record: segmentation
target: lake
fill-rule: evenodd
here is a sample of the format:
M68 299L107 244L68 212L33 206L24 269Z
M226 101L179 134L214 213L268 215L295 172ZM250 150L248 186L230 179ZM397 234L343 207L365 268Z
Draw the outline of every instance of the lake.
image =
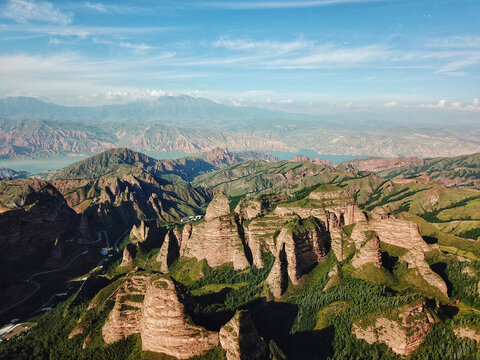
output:
M10 168L17 171L25 171L31 174L36 174L50 170L58 170L86 158L86 155L73 156L65 155L63 156L57 156L42 158L25 158L0 160L0 167ZM337 163L361 157L362 156L342 155L323 155L311 150L304 149L297 152L266 151L266 153L276 156L281 160L288 160L297 155L304 155L313 158L322 158ZM147 151L143 151L143 153L151 157L159 160L166 159L174 159L194 155L182 152Z

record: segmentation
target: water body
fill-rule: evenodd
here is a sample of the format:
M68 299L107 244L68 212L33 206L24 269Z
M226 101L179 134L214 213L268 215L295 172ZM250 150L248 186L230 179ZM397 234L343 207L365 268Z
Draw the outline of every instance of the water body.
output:
M87 158L87 155L70 156L72 155L66 155L62 156L58 156L42 158L25 158L0 160L0 167L4 167L19 171L25 171L33 175L41 173L45 171L59 170L74 163ZM343 155L323 155L311 150L304 149L297 152L287 152L271 151L266 153L276 156L281 160L288 160L297 155L304 155L313 158L319 158L329 160L336 163L362 157L363 156ZM174 159L195 155L182 152L168 151L170 152L160 151L143 151L143 153L151 157L159 160L166 159Z
M315 151L307 149L302 149L297 152L272 151L267 151L266 153L276 156L280 160L289 160L296 156L300 155L305 156L312 158L318 158L331 161L335 163L338 163L359 158L365 158L368 156L356 155L336 155L320 154Z

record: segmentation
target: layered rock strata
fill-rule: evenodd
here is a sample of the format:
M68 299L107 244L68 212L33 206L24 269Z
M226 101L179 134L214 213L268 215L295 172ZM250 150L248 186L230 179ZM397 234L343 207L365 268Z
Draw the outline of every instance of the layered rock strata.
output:
M371 263L376 267L381 268L382 264L380 246L380 242L378 236L375 235L362 246L359 251L354 257L352 261L352 266L355 268L359 268L366 264Z
M103 338L106 343L110 344L134 334L140 332L140 321L142 317L143 301L147 288L149 277L144 275L134 275L130 277L119 287L115 296L115 304L108 316L102 329Z
M248 246L251 250L253 263L257 268L263 268L264 264L262 257L262 253L269 252L273 254L277 254L276 243L276 237L284 225L295 217L294 215L284 216L267 215L262 217L256 218L251 221L245 231L246 239Z
M208 206L205 215L205 220L211 220L217 217L229 214L230 212L230 205L228 197L222 192L218 192L214 197Z
M436 244L430 245L425 242L419 232L417 224L409 221L389 218L390 219L376 220L368 222L360 222L356 224L352 232L351 237L354 241L358 250L365 241L370 231L374 231L378 236L381 242L387 244L402 248L406 250L404 255L399 259L408 263L411 267L415 267L427 283L436 288L445 296L448 297L446 284L440 276L433 271L425 260L425 253L439 248Z
M183 300L184 296L172 280L154 275L147 274L143 275L132 275L118 288L115 297L115 304L102 328L103 339L106 343L110 344L139 332L142 340L142 350L163 353L179 359L185 359L202 354L208 350L218 345L219 340L218 333L208 331L201 327L194 325L186 315Z
M283 227L276 239L276 254L275 262L269 275L267 281L274 296L279 297L285 289L286 281L287 275L294 285L298 284L301 276L311 269L326 256L330 245L330 240L328 234L319 221L313 218L307 219L303 219L297 218Z
M287 203L279 204L275 210L276 214L281 215L296 214L303 218L307 218L313 216L323 221L327 228L330 232L333 228L340 226L349 225L357 222L366 220L365 215L355 202L354 199L343 190L336 190L334 191L314 191L307 197L307 201L303 204L293 203Z
M427 308L425 301L420 301L413 304L408 305L399 310L396 318L393 314L389 318L381 316L376 318L374 324L363 328L360 323L355 323L352 328L353 333L358 339L362 339L370 344L380 342L385 343L395 353L406 357L421 345L435 320L435 319Z
M185 310L173 281L164 278L160 278L152 281L146 292L140 329L142 341L142 350L166 354L181 359L187 359L191 357L200 355L212 348L218 345L218 333L208 331L201 327L192 324L185 314Z
M220 329L219 337L221 346L226 352L226 356L227 360L258 360L267 359L267 347L264 341L259 335L249 312L245 310L241 311L238 311L231 320Z
M177 229L173 230L169 230L165 237L165 239L160 249L160 251L156 259L160 264L162 273L168 273L170 267L173 262L179 257L180 251L180 247L181 235Z

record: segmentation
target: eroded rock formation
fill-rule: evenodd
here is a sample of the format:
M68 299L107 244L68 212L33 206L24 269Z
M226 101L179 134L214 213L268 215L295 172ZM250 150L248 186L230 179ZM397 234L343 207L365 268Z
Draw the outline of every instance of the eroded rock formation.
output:
M115 304L102 328L103 339L108 345L136 333L140 333L143 350L162 353L181 359L185 359L202 354L206 351L218 345L218 333L207 331L203 328L193 324L191 320L187 317L183 303L183 295L171 279L164 278L157 274L144 273L130 276L117 290L115 297Z
M419 232L417 224L408 220L390 219L376 220L368 222L358 222L353 229L351 236L358 250L365 241L370 231L374 231L378 236L381 242L401 248L405 249L405 255L401 256L400 260L407 262L412 267L416 268L425 281L432 286L438 289L444 296L448 297L446 284L440 276L433 271L425 260L425 253L439 248L437 244L430 245L425 242Z
M137 247L133 244L130 243L125 246L123 253L122 261L120 265L122 267L129 267L133 266L135 257L137 252Z
M374 324L364 327L362 326L361 322L353 325L352 330L356 337L365 341L370 344L378 342L384 343L397 354L406 356L412 353L424 340L432 325L436 321L428 308L424 300L406 306L390 314L389 317L380 316L376 318Z
M373 263L376 267L381 268L382 266L380 246L380 242L378 237L376 234L362 246L359 251L354 257L352 261L352 266L355 268L359 268L368 263Z
M205 215L205 220L211 220L217 217L229 214L230 212L230 205L228 197L222 192L218 192L214 197L208 206Z
M178 292L173 281L164 278L160 278L152 281L147 290L145 297L142 319L140 323L140 330L142 341L142 350L163 353L181 359L185 359L202 354L208 350L218 345L218 333L208 331L201 327L191 324L191 321L186 317L184 306L180 300Z
M226 352L227 360L258 360L267 359L267 348L265 342L259 335L249 312L245 310L241 311L238 311L231 320L220 329L219 337L221 346Z
M156 259L161 265L161 271L168 274L169 268L174 261L179 257L180 251L180 247L181 235L177 229L169 230L162 245L159 253Z

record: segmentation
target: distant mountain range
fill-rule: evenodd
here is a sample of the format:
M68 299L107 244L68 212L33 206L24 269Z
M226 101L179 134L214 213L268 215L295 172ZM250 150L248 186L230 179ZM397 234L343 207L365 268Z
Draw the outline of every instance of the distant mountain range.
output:
M454 156L480 152L480 127L470 124L439 125L428 121L421 125L414 125L410 122L385 121L363 114L344 114L340 116L317 116L296 114L250 107L227 106L207 99L180 95L160 97L153 101L138 101L125 104L88 107L74 107L58 105L27 97L11 97L0 100L0 158L44 156L63 154L93 154L114 147L127 147L139 151L179 151L191 153L206 151L219 147L240 150L295 151L302 149L314 150L321 154L361 155L395 157L402 156L434 157L443 156Z

